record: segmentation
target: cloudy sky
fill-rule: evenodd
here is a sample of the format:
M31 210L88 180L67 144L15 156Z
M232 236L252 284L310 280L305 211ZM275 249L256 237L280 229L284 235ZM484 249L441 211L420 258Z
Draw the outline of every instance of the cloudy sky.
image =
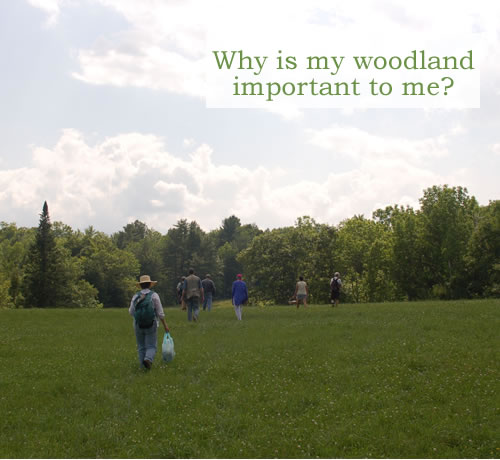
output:
M395 203L416 206L426 187L444 184L465 186L483 205L500 196L500 1L467 2L429 1L302 1L140 0L5 0L0 3L0 136L0 220L35 227L44 200L48 201L52 219L82 229L91 225L110 234L137 218L162 233L182 218L196 221L207 231L219 226L222 219L234 213L245 223L255 223L263 229L293 224L298 216L308 215L333 225L358 213L370 217L373 210ZM460 34L475 37L480 51L481 105L480 109L305 109L293 106L264 109L207 109L205 77L207 54L207 36L214 27L224 36L223 22L232 25L227 30L228 50L237 45L231 38L235 27L257 36L271 27L287 47L286 37L312 27L335 30L344 27L357 37L360 47L379 36L416 48L409 35L445 40ZM304 43L314 48L304 33Z

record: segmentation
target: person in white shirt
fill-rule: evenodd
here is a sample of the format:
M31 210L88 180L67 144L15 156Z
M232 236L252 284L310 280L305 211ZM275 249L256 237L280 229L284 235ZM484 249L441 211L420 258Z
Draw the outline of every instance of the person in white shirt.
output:
M307 306L308 288L307 284L304 280L303 276L299 276L299 280L296 284L296 286L294 296L296 300L296 304L297 308L299 308L299 304L302 302L305 308Z

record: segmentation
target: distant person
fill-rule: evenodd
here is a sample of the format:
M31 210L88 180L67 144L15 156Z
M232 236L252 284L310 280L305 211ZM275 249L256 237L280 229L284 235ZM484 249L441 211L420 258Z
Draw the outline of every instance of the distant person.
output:
M186 277L184 276L182 276L178 284L177 285L177 289L176 287L177 293L178 302L181 306L181 310L186 310L186 305L183 299L182 292L183 294L183 287L184 281Z
M158 281L151 281L150 275L141 275L138 285L142 289L133 296L129 309L130 315L134 317L134 327L137 345L138 356L141 366L147 369L151 369L156 352L157 344L157 338L158 318L162 323L166 333L170 331L164 317L165 317L159 295L151 289Z
M189 275L185 279L183 285L183 291L182 296L183 300L186 304L187 308L187 313L188 321L192 321L196 322L198 320L200 299L202 303L204 300L204 292L200 278L194 274L194 269L190 268L189 271Z
M215 285L212 279L210 274L207 274L205 278L202 282L203 292L204 290L203 312L207 309L210 313L211 310L213 297L215 296L216 290Z
M242 320L242 307L248 300L248 292L246 284L242 279L242 275L238 273L237 278L232 285L232 303L233 303L237 319L240 321Z
M334 276L331 280L330 284L331 292L331 299L332 307L338 306L339 305L340 293L342 287L342 283L340 278L340 274L339 272L335 272Z
M308 288L307 284L304 280L303 276L300 276L295 289L294 297L296 300L296 304L297 308L299 308L299 304L302 302L305 308L307 306Z

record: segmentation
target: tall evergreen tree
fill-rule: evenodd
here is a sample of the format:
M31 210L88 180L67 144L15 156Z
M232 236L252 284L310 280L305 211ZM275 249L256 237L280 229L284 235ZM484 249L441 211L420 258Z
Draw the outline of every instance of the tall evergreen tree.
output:
M25 305L28 307L43 307L54 306L58 292L58 287L55 277L57 261L57 255L55 238L52 229L47 202L45 201L43 207L34 241L29 250L29 261L25 273L24 287L25 291Z

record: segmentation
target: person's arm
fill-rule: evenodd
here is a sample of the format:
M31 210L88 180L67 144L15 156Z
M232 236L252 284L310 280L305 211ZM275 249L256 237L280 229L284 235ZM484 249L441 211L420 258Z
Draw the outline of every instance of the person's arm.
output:
M203 286L201 282L201 279L199 285L200 290L201 302L204 302L204 291Z
M129 309L129 314L132 316L134 316L135 310L135 300L137 296L137 294L135 294L132 298Z
M166 333L170 332L167 324L164 318L164 313L163 309L159 295L155 292L152 297L152 300L155 307L155 310L156 314L162 323Z
M160 318L160 320L162 323L166 333L170 332L169 331L168 325L167 324L164 318Z
M182 290L182 300L185 301L186 299L186 291L187 283L186 279L183 283Z
M245 293L246 296L245 305L248 301L248 297L249 299L248 293L248 289L246 283L244 283Z

